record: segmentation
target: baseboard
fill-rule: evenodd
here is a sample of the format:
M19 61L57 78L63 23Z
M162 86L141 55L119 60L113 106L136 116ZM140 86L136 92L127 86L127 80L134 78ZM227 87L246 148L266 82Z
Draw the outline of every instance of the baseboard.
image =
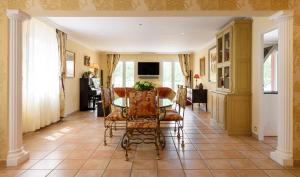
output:
M275 161L281 165L285 167L291 167L293 166L295 161L294 162L292 153L288 153L282 152L278 150L271 152L270 155L271 159Z

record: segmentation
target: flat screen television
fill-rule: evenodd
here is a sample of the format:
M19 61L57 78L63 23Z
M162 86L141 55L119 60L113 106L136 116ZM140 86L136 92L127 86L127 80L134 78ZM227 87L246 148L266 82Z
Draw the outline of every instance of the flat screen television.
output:
M158 76L159 74L159 62L138 62L138 75L141 76Z

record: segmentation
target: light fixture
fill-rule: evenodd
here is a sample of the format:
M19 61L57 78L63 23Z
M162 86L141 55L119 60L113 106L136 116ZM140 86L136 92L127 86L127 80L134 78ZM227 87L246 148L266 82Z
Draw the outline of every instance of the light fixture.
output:
M197 86L197 79L201 78L200 77L200 75L198 74L196 74L192 77L196 79L196 88Z

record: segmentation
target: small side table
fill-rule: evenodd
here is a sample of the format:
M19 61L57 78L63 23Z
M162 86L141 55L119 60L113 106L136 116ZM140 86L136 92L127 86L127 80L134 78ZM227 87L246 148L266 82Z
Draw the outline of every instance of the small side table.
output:
M187 99L192 105L192 111L193 109L193 104L196 103L204 103L206 107L206 110L204 111L207 111L207 89L194 89L188 88L187 93Z

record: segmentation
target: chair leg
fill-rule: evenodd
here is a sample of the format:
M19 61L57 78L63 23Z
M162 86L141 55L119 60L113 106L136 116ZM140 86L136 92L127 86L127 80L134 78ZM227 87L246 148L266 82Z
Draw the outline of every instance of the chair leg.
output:
M114 122L114 126L115 132L117 129L117 125L116 127L117 122Z
M159 154L159 132L160 134L159 130L156 130L155 135L155 144L156 148L157 158L155 159L159 160L160 159Z
M126 132L127 139L124 141L126 141L125 144L125 160L128 161L129 160L128 153L129 145L129 141L130 141L128 136L128 132Z
M182 142L181 146L184 147L184 132L183 131L184 123L182 119L181 129L180 127L182 134Z
M104 137L104 145L106 146L107 145L106 138L106 136L107 138L106 133L109 128L109 126L107 125L105 126Z
M178 131L177 130L176 124L175 122L174 132Z
M111 122L110 127L110 137L113 137L113 126L115 123L116 122Z
M126 135L126 133L125 133L122 138L121 142L121 146L125 151L126 148L126 144L125 143L126 139L125 141Z
M180 126L179 121L178 123L176 120L175 125L177 124L178 130L177 135L178 141L180 138L180 133L179 128L180 130Z

